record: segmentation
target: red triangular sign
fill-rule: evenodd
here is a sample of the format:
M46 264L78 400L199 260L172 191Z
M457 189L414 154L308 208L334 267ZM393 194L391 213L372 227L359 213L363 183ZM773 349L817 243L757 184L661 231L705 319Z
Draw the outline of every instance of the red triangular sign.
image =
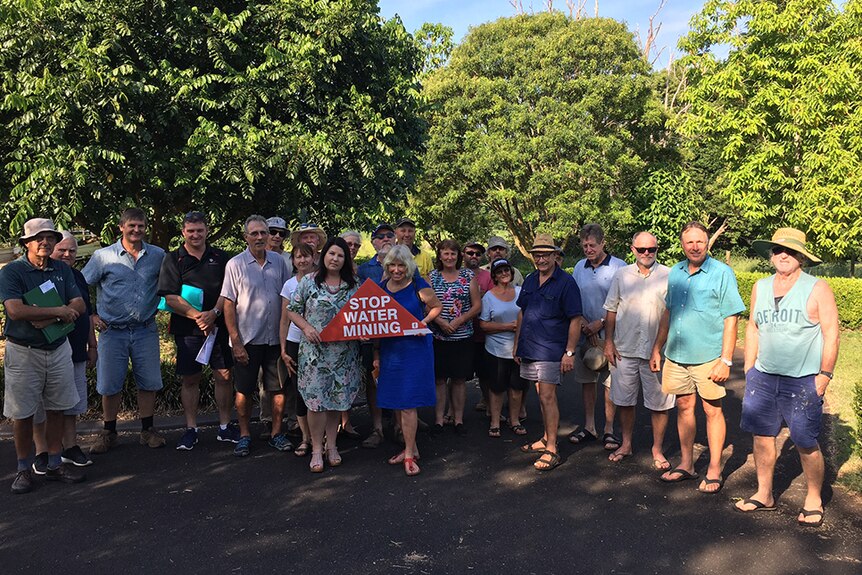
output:
M336 315L324 328L320 333L321 341L341 341L415 335L431 333L425 324L417 319L372 280L367 279ZM413 289L412 285L405 289Z

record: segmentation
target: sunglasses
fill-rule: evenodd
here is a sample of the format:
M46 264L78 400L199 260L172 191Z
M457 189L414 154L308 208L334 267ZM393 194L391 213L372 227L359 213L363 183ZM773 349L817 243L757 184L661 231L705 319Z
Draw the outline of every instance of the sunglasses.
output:
M642 254L648 253L652 254L656 253L658 248L656 247L635 247L633 246L636 252L639 254L644 255Z
M269 230L269 234L275 236L286 237L287 233L286 230L285 230L270 228Z
M484 252L470 250L466 250L465 249L464 254L468 256L473 257L481 256Z
M793 257L797 256L799 252L795 250L782 246L775 246L771 248L771 253L773 256L778 255L783 253Z
M317 224L308 222L310 223L301 223L299 227L300 230L312 229L316 229L318 228Z
M383 233L379 233L374 236L374 239L382 239L386 238L391 239L395 237L395 233L393 232L387 232Z
M533 256L534 260L540 260L549 259L547 260L553 259L555 255L554 252L547 252L543 253L533 253Z

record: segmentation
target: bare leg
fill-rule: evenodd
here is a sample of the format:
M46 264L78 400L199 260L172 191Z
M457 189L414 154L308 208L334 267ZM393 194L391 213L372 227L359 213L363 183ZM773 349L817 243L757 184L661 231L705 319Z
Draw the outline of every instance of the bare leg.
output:
M71 448L77 444L77 439L76 426L77 416L71 415L64 415L63 426L62 444L64 449Z
M317 412L309 410L307 418L312 444L312 452L322 454L324 450L324 436L326 432L327 418L326 412Z
M651 411L651 420L653 431L653 437L652 456L655 461L666 461L663 451L663 443L669 418L669 413L666 409L665 411ZM622 413L620 417L622 419Z
M537 384L544 428L544 438L547 444L546 450L555 453L557 452L557 436L559 421L559 412L557 400L557 386L553 384L548 384L540 382Z
M109 396L103 395L102 400L103 415L104 421L116 421L121 401L121 393ZM140 402L140 395L139 400Z
M308 418L307 416L297 416L297 422L302 434L302 442L310 442L311 440Z
M597 393L597 385L594 381L593 383L582 383L582 395L585 413L584 420L584 429L594 435L597 435L596 431L595 416L595 408Z
M19 419L13 420L13 432L16 455L18 459L29 459L31 455L33 447L33 437L34 429L32 416L25 419ZM47 451L47 442L45 446L45 451Z
M192 428L197 427L196 417L199 405L200 391L201 373L182 376L181 399L186 421L186 428Z
M409 409L400 411L401 424L405 442L404 456L405 464L405 472L409 475L413 475L418 474L420 470L418 465L415 461L419 454L416 444L417 421L418 421L416 409ZM414 461L407 461L408 459Z
M219 369L213 370L213 374L215 386L214 394L219 414L219 423L222 425L230 424L233 394L230 378L230 370L226 369Z
M777 451L774 437L753 435L753 451L757 480L757 490L750 498L769 507L774 506L773 485L774 470L777 457ZM735 503L736 507L743 511L750 511L756 508L753 504L747 504L742 500Z
M35 445L35 454L47 453L48 449L48 445L46 439L46 421L39 423L32 423L32 441ZM32 422L32 418L29 419Z
M622 442L620 447L609 456L610 461L619 461L626 455L632 454L633 450L632 442L635 419L635 406L617 406L620 420L622 433Z
M337 433L339 424L341 421L341 414L344 412L334 411L326 411L326 422L325 426L327 458L331 467L340 464L341 460L337 447Z
M366 389L366 396L372 419L373 430L378 431L382 434L383 425L382 422L382 410L377 406L376 391L377 386L372 377L369 373L369 380Z
M250 437L251 434L249 425L250 419L250 411L249 400L247 395L237 391L235 395L235 403L240 431L240 435L244 437Z
M436 386L436 395L435 418L435 424L439 425L443 425L444 417L446 406L446 402L448 391L446 383L446 379L438 378L435 380Z
M49 455L57 455L61 453L62 449L62 442L64 419L63 411L46 411L46 416L45 435L48 447L48 451Z
M271 391L270 390L269 395L271 399L272 429L271 435L274 436L280 433L283 421L283 416L285 401L284 393Z
M466 389L465 380L461 379L451 379L451 396L453 416L455 424L462 424L466 399Z
M490 428L500 428L501 413L503 401L503 394L489 390L488 395L488 404L490 415ZM511 405L510 410L511 412Z
M154 391L139 390L137 391L139 417L141 418L153 416L156 394ZM119 403L119 396L117 396L118 401Z
M603 386L605 420L604 429L604 433L613 434L614 432L614 423L616 411L616 405L611 401L609 389Z
M510 425L514 426L520 424L520 419L522 407L522 401L524 396L524 392L510 388L508 391L509 417Z
M677 467L685 470L690 473L694 473L693 458L693 448L696 429L695 414L696 398L694 394L687 394L683 395L677 395L677 421L681 455L681 459L680 463ZM662 475L662 478L670 480L678 479L678 474L671 474L667 472Z
M807 491L803 508L807 510L822 510L822 506L821 491L825 473L823 454L818 446L808 449L804 449L797 446L807 483ZM816 522L822 519L822 515L805 518L800 514L797 520L807 522Z
M702 404L706 415L707 434L710 456L709 466L706 473L705 478L716 479L722 477L722 468L721 459L725 441L726 433L726 422L722 411L721 400L702 400ZM721 486L714 484L707 486L702 484L701 489L708 492L717 490Z

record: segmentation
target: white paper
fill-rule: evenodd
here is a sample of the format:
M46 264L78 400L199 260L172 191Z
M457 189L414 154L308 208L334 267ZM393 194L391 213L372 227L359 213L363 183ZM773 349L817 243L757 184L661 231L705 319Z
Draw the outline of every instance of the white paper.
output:
M48 280L40 285L39 287L42 293L48 293L48 292L56 287L52 280Z
M206 337L205 341L196 357L196 362L204 365L208 365L214 345L216 336L218 329L216 326L211 333Z

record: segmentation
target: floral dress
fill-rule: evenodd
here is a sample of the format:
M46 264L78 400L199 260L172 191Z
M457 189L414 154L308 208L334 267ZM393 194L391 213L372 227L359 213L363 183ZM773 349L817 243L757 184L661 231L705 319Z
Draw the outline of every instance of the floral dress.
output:
M466 268L461 268L456 279L452 282L445 281L441 271L434 269L429 275L430 284L442 305L440 317L450 322L456 318L470 311L472 304L470 290L470 283L474 275L473 271ZM446 334L437 325L432 323L431 327L435 339L446 341L458 341L471 338L473 334L473 322L465 322L452 334Z
M360 387L362 374L360 358L360 346L358 341L310 343L303 334L299 344L298 379L298 389L309 410L317 412L324 411L346 411L350 408ZM358 287L349 288L344 281L333 293L324 281L319 287L314 283L314 274L304 276L292 296L288 309L303 316L306 321L320 332L334 317Z

